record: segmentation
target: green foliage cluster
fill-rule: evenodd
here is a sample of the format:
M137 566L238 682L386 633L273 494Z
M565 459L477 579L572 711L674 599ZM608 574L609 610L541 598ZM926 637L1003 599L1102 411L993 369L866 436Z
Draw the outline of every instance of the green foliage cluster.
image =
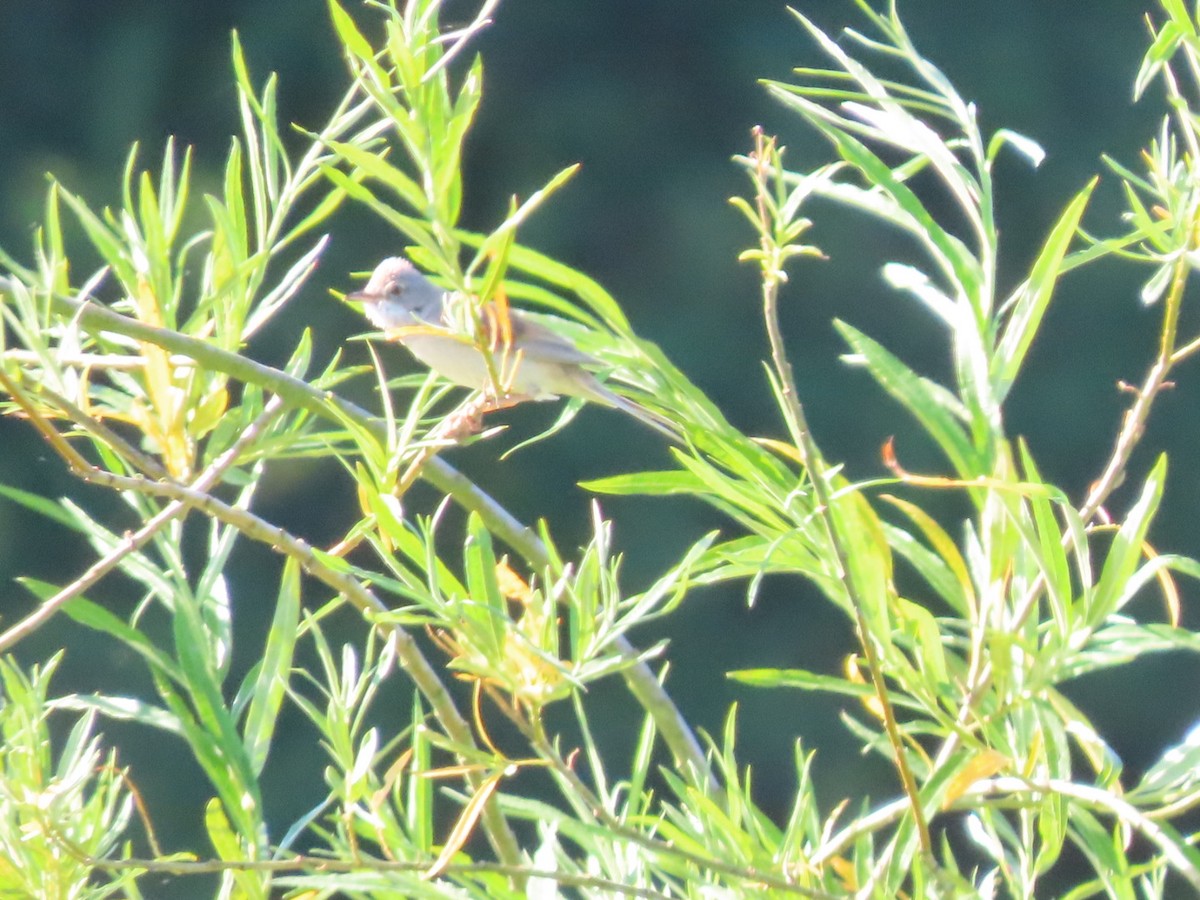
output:
M1067 201L1025 278L1009 289L999 284L993 167L1001 152L1041 161L1035 143L1008 130L982 134L975 110L913 45L896 12L858 4L870 30L835 41L798 13L795 17L832 63L766 89L829 141L834 160L807 172L789 168L779 144L760 130L744 159L749 193L733 200L757 236L742 258L759 268L771 355L766 375L788 437L773 441L742 435L656 347L634 335L617 302L594 280L517 242L519 228L576 170L557 173L485 235L461 229L463 143L483 96L482 62L468 48L499 2L488 0L462 29L443 30L440 0L370 3L362 20L330 0L331 24L348 62L349 88L326 124L297 143L277 123L275 79L256 89L235 37L232 53L242 122L215 192L193 198L190 155L168 144L156 177L128 158L120 207L101 211L53 181L30 262L0 253L0 411L25 418L79 479L111 490L126 508L106 520L73 498L56 501L0 485L0 495L87 537L95 559L68 584L20 580L38 602L0 634L6 652L58 614L129 650L150 674L153 697L49 693L56 658L28 672L0 661L0 891L58 897L138 896L141 876L218 873L221 896L514 897L518 896L1035 897L1069 846L1088 863L1064 896L1161 897L1186 885L1200 892L1200 854L1180 824L1199 799L1200 748L1193 733L1131 785L1104 737L1059 689L1066 680L1167 649L1200 650L1200 637L1178 626L1176 575L1200 576L1197 561L1155 552L1146 539L1167 482L1165 457L1142 473L1129 468L1155 398L1200 343L1179 333L1180 311L1200 232L1199 25L1178 0L1163 0L1135 92L1164 84L1168 111L1138 170L1112 162L1129 206L1116 235L1098 240L1080 226L1094 183ZM436 375L397 377L335 359L316 369L308 333L280 369L245 356L246 343L303 288L344 205L363 205L402 236L412 261L470 302L466 339L488 355L482 317L510 301L532 307L611 369L619 389L679 426L670 469L621 474L584 485L598 494L687 495L723 514L727 529L702 537L643 592L623 588L610 524L596 507L588 545L568 553L544 525L527 527L443 459L447 447L490 437L445 428L460 415ZM731 673L746 685L844 694L848 729L896 771L892 798L847 797L811 778L812 749L796 744L797 788L784 822L756 807L736 747L734 710L722 735L696 736L651 666L669 657L669 646L635 647L635 627L672 615L695 587L736 580L753 596L769 573L806 577L851 620L860 646L842 674L769 668ZM944 334L954 363L950 384L925 378L868 333L838 322L851 354L945 454L945 472L914 474L887 448L888 477L857 482L826 456L808 424L779 325L780 287L820 250L804 241L817 200L842 205L909 235L925 262L886 266L888 283L921 304ZM1076 500L1042 478L1029 448L1006 432L1003 409L1063 274L1106 257L1150 265L1142 300L1161 310L1160 345L1088 496ZM167 732L185 746L212 785L203 816L210 848L161 849L130 773L94 729L103 717ZM362 509L336 547L316 549L254 510L255 488L279 459L336 458ZM265 819L263 785L285 703L304 713L327 759L324 799L280 834ZM270 631L250 672L235 682L230 668L236 588L225 575L235 545L264 543L283 558ZM587 687L615 675L628 684L641 726L632 760L604 759L594 737ZM408 489L422 478L470 514L452 551L442 511L413 506ZM410 723L384 734L370 717L382 687L411 684ZM87 597L92 586L117 572L141 593L124 616ZM361 624L359 640L336 648L327 637L328 616L349 609ZM380 408L366 411L338 394L349 379L375 378ZM939 522L925 500L951 490L967 500L963 522ZM1164 597L1165 624L1130 617L1129 602L1152 589ZM82 280L69 265L75 232L104 263ZM553 795L534 797L511 788L526 770L546 773ZM1122 479L1138 482L1135 502L1118 516L1104 508ZM545 713L566 707L581 738L570 746ZM180 551L185 528L207 540L199 564ZM491 735L501 720L524 740L518 756ZM77 716L65 740L51 740L50 715Z

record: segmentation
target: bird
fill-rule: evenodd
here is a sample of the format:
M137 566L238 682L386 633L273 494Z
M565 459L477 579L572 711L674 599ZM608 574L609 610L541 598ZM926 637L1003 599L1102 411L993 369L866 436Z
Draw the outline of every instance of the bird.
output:
M517 309L502 309L493 304L484 308L481 320L491 355L491 365L468 326L462 325L461 298L435 284L404 257L388 257L377 265L363 289L346 294L346 300L361 302L366 318L391 338L403 344L415 358L451 382L482 392L492 400L492 409L527 400L549 400L564 396L576 397L622 411L678 443L681 431L670 420L606 388L589 369L603 365L601 361L579 349L573 342Z

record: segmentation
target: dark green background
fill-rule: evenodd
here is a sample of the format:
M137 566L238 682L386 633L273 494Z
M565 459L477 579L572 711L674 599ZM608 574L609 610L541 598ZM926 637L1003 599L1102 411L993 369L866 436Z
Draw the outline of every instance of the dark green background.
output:
M759 77L785 78L792 66L825 63L778 0L506 0L479 46L485 57L485 102L469 147L466 225L485 229L499 221L510 194L527 195L559 168L580 160L580 175L522 232L523 241L595 276L621 301L641 335L657 342L740 428L781 436L760 364L765 352L754 273L734 259L753 237L725 200L747 186L729 157L747 149L753 124L780 134L794 167L813 167L827 150L754 82ZM127 145L140 139L145 162L156 164L166 135L195 146L198 187L212 188L237 121L229 58L229 29L239 28L256 79L277 70L285 118L316 126L345 87L345 72L319 0L253 0L195 3L6 0L0 17L0 246L24 258L42 205L47 170L97 204L116 201ZM1102 152L1132 164L1163 113L1157 93L1135 108L1130 86L1145 44L1144 5L1123 0L1078 4L1017 0L994 3L912 1L900 8L917 43L980 108L985 130L1007 126L1039 140L1050 155L1036 173L1013 156L997 168L1005 287L1019 279L1062 206L1100 169ZM805 583L777 578L748 610L740 587L697 592L662 631L634 636L644 643L670 636L671 691L694 721L717 732L732 700L741 703L741 747L768 811L779 815L792 786L792 741L816 749L825 805L867 789L877 798L896 791L886 768L862 761L837 718L841 703L796 693L747 691L728 684L723 672L738 667L792 665L832 672L853 646L847 626ZM913 255L911 244L871 223L819 206L813 238L832 260L798 265L785 298L785 327L811 421L826 452L859 478L880 474L879 447L893 433L904 461L915 470L935 470L942 462L862 373L845 368L830 320L841 316L875 336L925 373L947 374L945 337L922 310L882 288L880 263ZM1114 382L1139 379L1152 354L1157 311L1138 304L1139 271L1110 264L1069 277L1058 296L1007 412L1010 433L1027 437L1045 473L1078 497L1103 464L1125 403ZM587 410L567 433L500 463L496 456L515 436L450 455L522 517L547 516L564 548L586 540L588 499L574 482L667 461L654 435L606 410ZM1136 773L1196 719L1194 659L1159 657L1070 688ZM268 361L283 359L304 325L316 326L321 361L363 325L326 292L401 247L383 225L353 211L333 224L333 242L314 281L251 352ZM1168 495L1154 535L1159 550L1200 554L1194 526L1198 501L1195 373L1186 368L1156 410L1145 444L1172 454ZM627 558L627 583L638 587L718 519L692 503L605 499ZM169 740L109 726L159 818L170 849L195 835L204 787ZM354 497L339 469L289 465L265 484L258 508L317 544L338 537L354 515ZM9 623L29 607L11 577L31 573L66 582L85 565L76 545L7 504L0 504L0 613ZM29 641L18 654L32 661L63 640L71 647L59 690L145 687L135 659L57 630ZM61 494L78 488L20 422L0 421L0 482ZM260 641L277 561L250 548L238 557L236 596L242 673ZM278 750L276 776L289 786L271 808L278 833L322 794L320 768L297 740ZM595 689L598 726L617 754L627 750L634 724L622 688ZM1095 232L1114 232L1121 201L1114 178L1106 177L1086 221ZM828 28L855 21L852 4L827 0L797 5ZM513 412L513 433L525 436L555 414L543 408ZM962 510L950 498L938 501L948 523ZM1137 612L1159 616L1157 600L1146 600ZM1153 457L1135 456L1133 482ZM1113 499L1118 512L1129 502L1128 487Z

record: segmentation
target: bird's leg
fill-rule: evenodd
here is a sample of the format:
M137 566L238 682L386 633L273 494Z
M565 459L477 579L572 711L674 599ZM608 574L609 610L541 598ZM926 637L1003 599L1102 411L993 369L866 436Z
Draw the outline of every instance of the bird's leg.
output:
M470 398L444 420L439 429L441 437L455 442L478 433L483 430L483 414L488 411L485 398L482 394Z

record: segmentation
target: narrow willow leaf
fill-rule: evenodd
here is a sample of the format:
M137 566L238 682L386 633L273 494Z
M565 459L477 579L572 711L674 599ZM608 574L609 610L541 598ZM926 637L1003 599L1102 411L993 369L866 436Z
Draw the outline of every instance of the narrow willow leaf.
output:
M245 847L231 826L220 800L213 798L206 805L204 818L206 832L219 858L232 863L250 858L250 847ZM232 869L231 877L238 887L237 896L249 900L266 900L269 894L264 882L269 876L256 873L252 871Z
M382 72L375 60L375 52L369 41L360 32L351 16L334 0L328 0L328 6L335 29L339 38L347 52L352 55L365 65L381 74ZM381 79L381 83L386 83L385 79Z
M1200 725L1193 725L1182 741L1166 750L1161 756L1146 772L1139 783L1126 796L1131 802L1158 805L1172 803L1195 792L1200 785Z
M976 782L1005 770L1011 766L1011 761L1003 754L993 749L985 748L978 751L972 751L965 756L960 767L949 765L942 767L955 773L946 783L941 793L940 806L942 810L949 809Z
M173 660L159 649L143 634L101 606L83 598L78 598L65 605L64 612L68 617L85 626L107 634L119 640L141 656L148 664L151 670L177 683L182 683L183 673ZM25 578L24 583L31 586L37 584Z
M314 245L292 264L275 287L271 290L257 303L244 324L241 335L241 340L246 341L264 325L294 296L298 293L317 266L320 257L329 241L329 235L322 235Z
M1162 455L1148 476L1138 499L1112 541L1087 611L1087 624L1095 627L1118 609L1121 598L1126 594L1127 584L1138 568L1144 553L1143 541L1162 496L1166 473L1166 456Z
M907 530L884 522L884 529L894 553L909 563L924 579L948 607L961 616L969 616L970 610L957 578L940 556Z
M1164 23L1157 33L1151 46L1145 54L1134 82L1134 98L1139 100L1149 83L1159 74L1172 56L1176 53L1179 46L1186 36L1186 28L1180 23L1187 22L1190 26L1190 16L1185 10ZM1165 8L1180 8L1184 5L1177 0L1162 0Z
M1055 515L1054 506L1049 498L1037 492L1031 492L1025 496L1033 515L1042 568L1041 573L1046 581L1047 601L1062 639L1067 640L1074 624L1072 601L1073 592L1067 546L1063 542L1063 535ZM1026 443L1023 439L1018 443L1022 475L1027 482L1042 484L1042 479Z
M180 737L184 736L184 731L177 717L169 711L138 698L95 694L71 694L54 700L49 703L53 708L94 711L110 719L135 722L140 725L156 728Z
M823 108L789 95L779 95L802 112L834 145L843 159L861 171L868 182L886 193L895 203L894 211L886 217L889 221L915 236L936 258L944 274L954 282L956 291L976 305L980 302L980 288L984 281L978 262L963 243L940 225L912 190L897 177L890 167L864 144L839 127L824 121L823 115L814 115L813 107L823 112Z
M1043 318L1062 270L1063 261L1097 180L1095 179L1073 199L1051 231L1026 281L1019 290L1008 316L991 364L991 380L993 392L998 402L1003 400L1014 382Z
M955 587L945 586L941 592L949 604L961 615L968 616L978 605L969 569L957 546L937 521L922 508L903 499L890 495L883 495L882 498L904 512L920 530L933 549L933 554L942 570L949 576Z
M993 163L1000 150L1006 146L1012 147L1015 151L1026 158L1035 169L1039 167L1046 157L1046 152L1036 141L1024 135L1007 128L1002 128L997 130L989 141L986 157L989 164Z
M449 865L456 854L460 852L473 833L476 825L486 805L498 787L501 780L506 773L502 771L490 775L481 782L466 805L448 836L439 856L423 875L426 880L436 879Z
M243 731L243 738L252 771L257 775L262 772L278 720L283 698L289 682L299 624L301 587L299 565L294 557L287 557L281 578L274 616L261 661L257 668Z
M845 322L837 320L835 326L882 387L897 400L917 419L946 455L956 471L963 477L973 477L980 471L976 453L962 424L962 407L957 398L943 387L918 375L881 345Z
M872 630L886 649L892 635L892 601L894 597L892 556L879 517L861 492L839 479L838 492L833 495L828 512L844 551L847 578L842 581L854 594L844 597L842 590L831 596L835 601L848 600L858 603Z
M491 536L478 514L472 511L468 523L468 537L464 549L464 564L470 601L463 606L463 613L482 629L480 636L486 636L494 653L499 654L504 646L506 631L507 611L506 602L498 587L496 573L497 561Z
M223 206L227 213L229 230L227 236L231 250L235 251L235 258L239 263L248 256L249 232L243 190L242 156L239 143L235 139L231 145L226 167L223 190L224 200Z
M423 215L428 211L430 202L418 184L403 171L390 163L385 157L385 153L380 151L373 152L355 144L328 139L325 143L341 158L364 174L375 179L392 190L413 211Z
M469 591L476 600L487 603L491 608L504 612L504 600L497 585L496 576L497 561L491 535L480 516L472 511L468 524L468 538L465 552Z
M944 645L944 638L933 614L917 603L898 597L893 600L896 620L913 641L914 662L927 680L927 684L935 694L942 694L943 686L949 683L948 669Z
M631 473L580 482L579 486L585 490L601 494L618 495L641 495L658 496L708 493L704 483L698 476L690 472L666 470Z
M468 267L468 272L474 271L486 260L497 252L504 243L512 240L511 233L521 226L549 197L563 186L578 172L580 165L574 164L559 171L541 188L532 194L506 217L504 221L485 238L477 251L474 259Z
M516 243L510 253L510 269L531 275L559 288L570 291L578 296L609 328L622 334L629 334L630 328L628 321L616 300L595 280L550 257ZM456 229L455 236L468 246L479 247L488 239L486 235Z
M212 642L191 597L179 596L177 600L173 617L175 641L183 686L186 690L189 709L184 708L180 699L171 704L189 733L189 743L203 742L210 745L210 750L201 760L214 784L227 801L233 800L236 809L243 814L243 821L249 822L261 808L257 781L238 730L221 692Z
M49 499L27 491L0 483L0 495L41 515L59 524L85 534L89 532L86 521L79 520L59 504Z
M434 259L442 259L443 255L440 245L431 234L429 224L424 220L402 214L389 205L378 199L371 191L358 181L335 168L328 165L321 165L321 170L336 186L352 199L365 204L403 235L421 248Z
M872 701L877 695L873 686L866 683L852 682L840 677L825 675L801 669L750 669L727 672L728 679L753 687L768 688L789 688L838 694L852 697L861 701ZM918 705L901 694L897 693L890 696L893 705L906 708L919 709Z
M127 287L136 285L136 273L126 248L104 222L79 198L64 188L60 188L59 194L78 219L89 239L106 264L110 266L117 277Z

